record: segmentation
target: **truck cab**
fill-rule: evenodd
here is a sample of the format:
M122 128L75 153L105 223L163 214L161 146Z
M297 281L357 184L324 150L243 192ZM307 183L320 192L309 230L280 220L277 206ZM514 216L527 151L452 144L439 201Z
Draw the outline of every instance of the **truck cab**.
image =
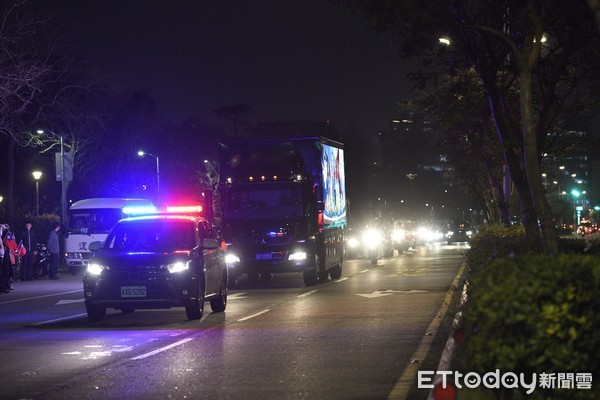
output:
M334 279L341 277L345 220L345 187L340 176L340 164L343 170L343 152L340 145L326 144L323 138L298 138L248 141L225 144L221 152L221 196L223 203L223 235L228 244L227 258L230 275L230 282L235 283L237 277L246 274L249 280L254 282L270 280L274 273L302 272L305 285L311 286L330 275ZM342 159L331 159L335 152L338 158L342 150ZM332 224L334 214L340 217Z

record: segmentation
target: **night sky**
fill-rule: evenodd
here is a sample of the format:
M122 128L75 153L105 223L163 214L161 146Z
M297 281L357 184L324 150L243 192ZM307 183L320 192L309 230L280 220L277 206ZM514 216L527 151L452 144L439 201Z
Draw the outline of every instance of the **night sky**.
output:
M44 4L55 9L66 32L74 33L76 46L84 59L114 84L126 90L147 92L156 102L159 114L174 122L180 122L191 116L198 117L204 122L217 126L224 124L214 114L213 109L240 102L253 108L244 118L252 123L276 121L329 121L341 129L351 127L368 133L387 128L389 119L397 117L395 104L398 98L409 95L410 83L406 77L407 63L398 56L389 37L371 32L359 18L324 0L283 1L275 0L201 1L119 1L45 0Z

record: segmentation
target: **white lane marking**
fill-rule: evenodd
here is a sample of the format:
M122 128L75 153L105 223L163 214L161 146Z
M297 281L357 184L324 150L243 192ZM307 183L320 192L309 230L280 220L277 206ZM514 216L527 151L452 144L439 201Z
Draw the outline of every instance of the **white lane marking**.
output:
M297 296L299 298L304 298L310 296L310 295L315 293L319 291L317 290L312 290L310 291Z
M348 277L343 277L345 278L340 278L340 279L333 281L337 283L340 282L344 281L348 279Z
M237 322L240 322L245 321L250 319L261 315L270 311L270 309L266 309L264 310L259 312L243 318L237 320Z
M195 338L187 338L179 341L152 351L133 358L130 360L140 360L157 354L170 349L188 342L194 339Z
M376 298L383 297L400 293L406 293L410 294L415 293L419 293L428 292L424 290L415 290L399 291L391 290L387 289L389 290L379 291L375 291L369 294L358 294L356 295L361 296L367 298Z
M438 311L437 315L430 323L425 332L432 333L423 337L410 360L416 360L421 362L409 363L387 397L388 400L403 400L407 399L409 391L417 376L417 373L422 361L426 358L433 343L435 337L445 315L449 309L453 294L452 287L458 287L459 281L466 267L466 263L463 263L446 294Z
M78 314L56 319L39 322L38 322L32 325L37 326L38 326L46 324L49 324L62 321L79 318L85 316L87 316L87 313L81 313L83 314Z
M80 290L72 291L56 293L47 295L38 296L19 299L2 302L0 302L0 305L19 302L37 299L42 298L57 296L68 294L83 292L83 289Z
M366 270L359 271L360 274L365 273L369 271L368 269L364 269Z
M73 304L76 303L84 302L86 300L83 298L75 300L62 300L58 301L55 305Z
M243 295L247 294L243 292L241 293L228 294L227 299L228 301L232 300L236 300L245 298L247 297Z

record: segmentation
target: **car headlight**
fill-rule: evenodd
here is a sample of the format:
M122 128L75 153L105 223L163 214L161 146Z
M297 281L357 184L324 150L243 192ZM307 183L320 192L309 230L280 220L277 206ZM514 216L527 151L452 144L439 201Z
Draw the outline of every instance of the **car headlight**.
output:
M466 231L467 236L472 236L473 232L469 230L470 231Z
M233 264L238 263L240 262L240 258L234 254L226 254L225 259L226 264L229 265Z
M169 264L167 264L166 267L170 273L178 273L184 271L189 270L189 266L190 262L189 261L183 262L184 261L180 261Z
M400 229L395 229L392 233L392 239L395 241L399 241L404 239L405 235L405 234L404 230Z
M379 230L375 229L369 229L364 233L363 237L363 241L366 245L366 246L370 248L374 248L378 246L381 242L383 238L382 234Z
M307 255L306 252L302 251L298 251L293 253L292 253L289 255L288 260L293 261L298 261L305 260L307 259Z
M92 275L96 275L97 276L101 274L104 269L108 269L106 267L100 264L94 263L89 263L87 267L86 272Z
M360 244L359 240L353 237L351 238L349 238L347 243L349 248L355 248L359 246Z

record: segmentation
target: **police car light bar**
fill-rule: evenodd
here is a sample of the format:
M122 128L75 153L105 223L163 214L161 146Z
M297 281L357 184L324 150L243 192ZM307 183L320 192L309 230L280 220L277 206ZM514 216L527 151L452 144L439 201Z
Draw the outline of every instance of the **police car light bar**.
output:
M153 214L157 212L157 211L156 207L152 206L144 205L146 206L127 206L123 207L123 213L126 214L130 215L149 214Z
M166 208L166 212L169 213L201 213L202 211L202 206L198 205L194 206L167 206Z

